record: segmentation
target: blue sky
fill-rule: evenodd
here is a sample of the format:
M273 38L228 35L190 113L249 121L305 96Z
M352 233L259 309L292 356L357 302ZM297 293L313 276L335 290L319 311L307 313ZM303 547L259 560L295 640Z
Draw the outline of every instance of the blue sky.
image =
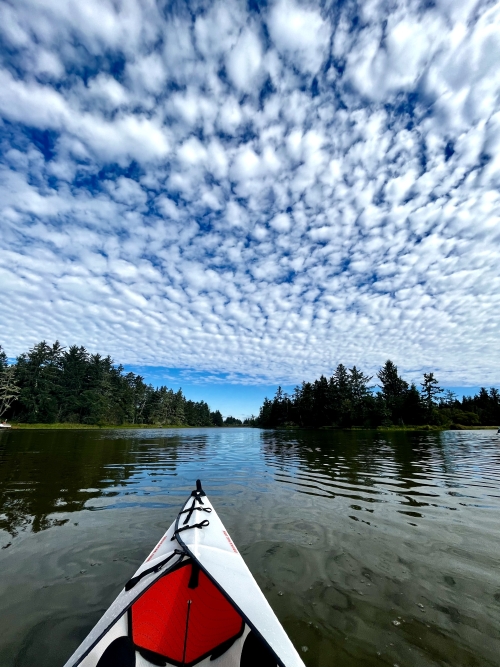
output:
M225 374L211 374L207 377L206 372L181 369L171 369L137 366L127 366L126 369L141 375L147 383L157 386L165 385L175 390L181 389L187 398L195 401L206 400L213 410L220 409L224 417L231 416L242 418L257 415L265 397L272 398L276 391L277 385L270 383L247 383L244 376L239 382L234 379L227 381ZM283 390L292 393L294 387L290 385L283 385Z
M0 4L0 342L11 358L41 339L82 344L153 377L164 377L227 413L248 414L279 383L286 387L332 372L337 363L355 364L372 375L390 357L408 380L419 381L423 371L434 370L442 386L463 387L500 384L500 5L474 0L327 2L156 2L152 0L17 0Z

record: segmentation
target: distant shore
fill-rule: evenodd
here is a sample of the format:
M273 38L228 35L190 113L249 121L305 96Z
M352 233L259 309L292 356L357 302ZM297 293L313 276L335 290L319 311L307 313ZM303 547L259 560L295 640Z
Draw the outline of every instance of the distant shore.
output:
M399 427L401 426L378 427L376 430L381 431L437 431L460 430L494 430L500 428L497 426L491 426L481 425L467 426L459 424L453 424L449 426L423 425Z
M397 426L380 426L373 428L357 426L349 427L343 427L323 426L318 428L310 427L301 427L288 425L269 430L292 430L315 431L337 431L349 432L353 431L392 432L415 432L413 431L435 432L463 430L495 430L499 428L498 426L466 426L458 424L453 424L448 426L436 425L419 425Z
M201 427L182 425L162 425L140 424L131 424L101 425L95 424L63 423L40 424L34 423L17 423L11 422L12 429L33 430L79 430L132 429L181 429L204 428L228 428L226 427L221 427L209 426Z
M12 422L11 427L15 430L87 430L148 429L182 429L205 428L252 428L251 426L241 425L207 426L169 425L139 424L124 424L108 425L69 423L54 423L50 424L36 423L18 423ZM453 424L449 426L426 425L404 426L380 426L374 429L358 427L345 428L331 427L321 427L318 429L306 429L294 426L288 426L279 428L278 430L309 430L332 431L370 431L393 432L429 431L466 430L494 430L500 428L499 426L466 426L458 424Z

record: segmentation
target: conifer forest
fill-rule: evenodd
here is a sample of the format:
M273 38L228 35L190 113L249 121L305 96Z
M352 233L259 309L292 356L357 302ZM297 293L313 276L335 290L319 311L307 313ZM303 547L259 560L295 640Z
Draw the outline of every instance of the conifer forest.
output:
M211 411L207 402L187 400L180 388L177 392L164 386L156 387L144 382L143 377L125 370L108 356L89 353L84 347L73 345L66 349L57 342L51 345L42 340L10 365L5 352L0 346L0 418L22 423L64 423L96 425L113 425L232 426L248 425L264 428L294 427L309 428L353 428L402 427L427 425L446 428L500 425L500 392L495 388L481 388L476 395L459 398L451 391L441 389L433 372L424 373L421 384L409 383L400 376L396 365L389 359L373 379L354 366L349 369L340 363L330 378L323 376L313 382L304 382L288 395L279 386L273 399L265 398L257 418L251 417L243 421L228 415L225 420L219 410Z
M441 389L433 372L425 373L419 386L407 382L399 375L397 366L389 359L379 371L375 379L366 375L354 366L350 370L340 363L330 378L323 376L313 382L304 382L289 396L279 387L273 400L265 398L256 422L260 427L269 428L288 426L319 428L331 427L346 428L357 427L366 428L432 425L439 427L469 427L500 424L500 392L495 388L482 388L475 396L464 396L460 401L451 390Z
M139 424L152 425L223 426L223 418L219 411L212 412L205 401L194 402L186 399L181 389L174 391L164 386L157 388L145 383L141 376L124 370L123 365L116 365L110 357L89 353L84 347L75 345L65 349L56 341L52 346L42 341L27 352L20 355L14 364L9 365L5 351L0 346L0 418L23 423L65 423L101 425Z

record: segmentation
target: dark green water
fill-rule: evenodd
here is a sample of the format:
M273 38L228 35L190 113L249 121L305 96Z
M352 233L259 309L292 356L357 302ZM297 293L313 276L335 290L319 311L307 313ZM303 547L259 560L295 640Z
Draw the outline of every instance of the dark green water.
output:
M165 431L18 431L0 432L0 660L1 667L56 667L64 663L169 525L197 478L201 477L212 502L308 667L417 666L498 667L500 660L500 440L493 431L410 434L271 432L247 429L196 429Z

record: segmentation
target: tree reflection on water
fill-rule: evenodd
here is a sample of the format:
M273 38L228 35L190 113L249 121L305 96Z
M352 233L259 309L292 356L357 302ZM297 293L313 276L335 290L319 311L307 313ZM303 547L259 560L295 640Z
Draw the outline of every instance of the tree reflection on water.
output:
M0 442L0 530L6 531L13 537L21 531L29 529L36 532L67 522L67 518L60 515L85 509L97 509L92 502L99 498L124 495L134 476L140 475L143 469L161 465L175 470L176 450L180 442L180 437L158 437L138 440L136 431L133 439L117 432L111 437L109 431L105 436L99 432L79 431L33 431L1 433ZM192 447L204 447L204 439L198 437ZM164 447L168 447L168 461L163 460ZM137 494L143 492L139 486L132 491Z

